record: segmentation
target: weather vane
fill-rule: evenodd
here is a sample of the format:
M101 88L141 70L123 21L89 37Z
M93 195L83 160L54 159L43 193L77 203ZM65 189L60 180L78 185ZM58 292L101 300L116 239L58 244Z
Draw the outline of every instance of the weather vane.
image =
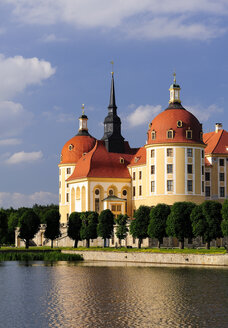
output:
M86 105L82 104L82 113L84 116L84 110L85 106Z
M114 72L114 61L113 60L110 62L112 66L112 71L111 73L113 76Z
M174 84L176 84L176 74L175 69L173 74L174 78Z

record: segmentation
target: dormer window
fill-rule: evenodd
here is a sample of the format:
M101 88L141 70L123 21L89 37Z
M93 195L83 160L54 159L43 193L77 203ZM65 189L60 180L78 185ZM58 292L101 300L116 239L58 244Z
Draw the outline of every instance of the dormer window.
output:
M169 139L173 139L174 133L175 132L171 129L167 131L167 138Z
M124 164L124 158L120 158L120 164Z
M136 163L139 161L139 157L135 157L134 160L135 164Z
M180 120L178 120L177 123L177 127L180 128L183 126L183 122Z
M151 133L151 139L154 140L156 139L156 132L153 130Z
M190 129L186 131L186 138L188 139L192 139L192 129L191 131Z
M69 148L70 152L74 147L74 145L72 144L70 144L68 148Z

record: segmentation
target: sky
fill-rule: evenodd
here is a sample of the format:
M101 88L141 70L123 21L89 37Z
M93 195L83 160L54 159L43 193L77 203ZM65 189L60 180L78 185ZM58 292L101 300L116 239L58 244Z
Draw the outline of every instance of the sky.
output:
M132 147L139 147L145 145L148 126L156 115L167 107L169 99L169 87L172 83L174 70L181 89L181 98L183 106L194 114L203 125L204 132L213 131L215 122L222 122L224 129L228 129L227 105L228 101L228 0L107 0L0 0L0 207L7 208L43 204L58 203L58 166L61 150L65 142L78 132L78 118L81 114L81 105L85 103L85 112L89 119L88 126L90 134L99 139L103 136L103 122L106 115L109 98L112 66L109 62L114 61L114 71L117 107L122 123L122 134Z

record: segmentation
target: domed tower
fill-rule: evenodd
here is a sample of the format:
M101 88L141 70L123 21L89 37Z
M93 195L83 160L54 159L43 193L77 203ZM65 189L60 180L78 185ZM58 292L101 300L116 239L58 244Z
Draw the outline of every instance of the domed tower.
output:
M147 151L147 160L148 178L149 184L148 188L150 196L154 196L153 203L159 203L163 202L168 204L172 204L177 201L191 201L197 203L201 203L204 199L204 150L205 146L203 139L202 125L195 116L184 108L181 103L180 96L180 87L176 82L176 76L174 73L174 81L170 88L170 99L168 108L155 117L149 126L147 143L146 147Z
M79 129L77 134L72 138L66 142L62 149L61 154L59 168L59 205L61 217L61 222L66 223L69 215L70 207L70 188L69 184L67 180L71 175L76 167L77 163L82 156L92 150L96 143L96 139L89 134L87 126L88 117L84 114L84 104L82 107L82 114L79 118Z

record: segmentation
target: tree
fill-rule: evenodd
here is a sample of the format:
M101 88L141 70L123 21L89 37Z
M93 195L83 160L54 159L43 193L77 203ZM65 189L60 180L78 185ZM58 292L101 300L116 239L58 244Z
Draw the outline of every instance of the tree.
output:
M4 210L0 210L0 243L2 244L6 242L7 242L8 232L8 222L7 215Z
M19 223L19 213L15 211L16 212L11 212L8 219L8 230L9 240L14 243L15 237L15 230Z
M93 211L89 211L85 212L82 212L81 214L82 226L81 224L80 236L82 240L85 239L86 239L86 247L90 247L90 239L96 239L97 237L97 231L98 217L98 213Z
M98 218L97 234L104 239L104 247L106 247L106 243L105 240L111 238L113 232L114 220L114 216L112 212L108 209L106 209L101 212Z
M46 225L45 231L44 234L45 238L50 239L51 239L51 248L53 248L53 241L60 236L61 236L60 227L60 215L58 210L54 209L49 209L44 215L44 221Z
M141 205L135 212L135 219L131 222L130 227L130 233L134 238L138 238L138 248L141 248L141 246L143 239L148 237L148 233L147 233L149 222L150 216L149 218L150 212L150 207Z
M158 239L158 248L160 248L160 246L163 241L163 237L167 236L166 231L166 224L167 218L170 213L170 208L168 205L164 204L159 204L157 205L151 209L150 214L150 220L148 228L148 233L149 237Z
M191 238L193 237L192 228L190 217L190 215L192 211L195 206L195 204L190 202L177 202L172 205L170 214L169 215L167 219L167 223L166 232L168 236L176 237L179 241L179 247L184 250L184 238Z
M222 217L221 210L222 206L219 202L215 201L209 201L209 200L202 203L202 211L204 216L206 220L206 223L204 235L204 239L206 242L206 248L210 250L210 244L211 240L222 237L222 233L221 226Z
M69 219L67 231L68 236L73 240L74 240L74 248L77 248L78 242L80 239L81 241L80 232L80 231L82 223L81 217L81 213L77 212L72 212L69 217Z
M222 232L224 236L228 236L228 200L226 199L223 204L222 207L221 213L222 215L222 220L223 218L221 225Z
M115 221L116 221L117 226L116 229L116 235L119 240L119 244L121 247L121 240L126 238L128 230L127 225L127 221L128 217L127 215L119 214Z
M19 238L25 240L26 246L27 249L29 246L29 240L34 238L35 234L38 232L40 223L40 220L37 214L31 209L27 209L20 218L19 221L19 228L20 226L19 234Z

